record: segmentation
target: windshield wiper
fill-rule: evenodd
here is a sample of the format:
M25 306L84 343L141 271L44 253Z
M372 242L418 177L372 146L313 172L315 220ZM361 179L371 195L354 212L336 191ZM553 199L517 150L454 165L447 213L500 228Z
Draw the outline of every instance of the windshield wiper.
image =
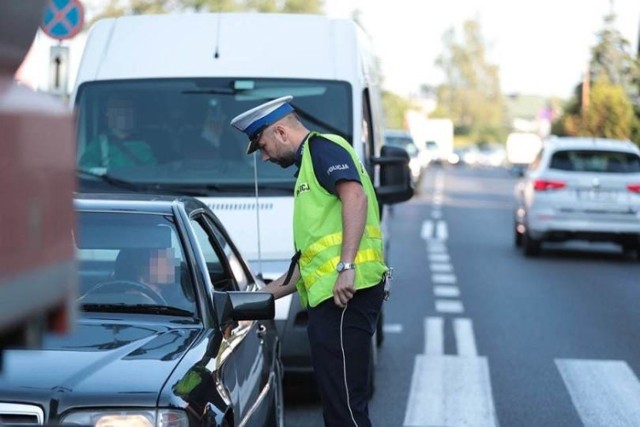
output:
M117 178L114 177L106 173L102 174L96 173L88 170L82 169L76 169L76 173L83 176L87 177L91 177L115 187L122 188L138 192L143 192L152 187L148 185L140 184L129 181Z
M176 316L191 317L195 314L190 311L175 307L160 305L139 304L129 305L120 303L118 304L105 304L90 303L86 304L82 304L81 309L86 312L99 312L122 313L131 313L154 314L169 315Z
M204 186L186 186L167 184L159 184L155 183L151 184L137 183L114 177L108 174L101 174L82 169L75 169L79 175L92 177L96 179L112 186L129 190L140 193L169 194L195 196L206 196L209 194L202 189L210 189L220 191L218 186L208 184Z
M276 190L285 192L289 193L293 192L294 185L291 181L286 183L259 183L257 186L258 190ZM226 184L223 186L229 190L238 190L253 191L255 188L255 184L251 183L245 184Z
M212 184L208 184L196 185L192 184L186 185L162 184L156 184L155 189L161 191L165 193L169 192L175 194L194 196L199 197L208 196L210 195L207 190L213 191L220 192L224 191L224 188L218 185Z

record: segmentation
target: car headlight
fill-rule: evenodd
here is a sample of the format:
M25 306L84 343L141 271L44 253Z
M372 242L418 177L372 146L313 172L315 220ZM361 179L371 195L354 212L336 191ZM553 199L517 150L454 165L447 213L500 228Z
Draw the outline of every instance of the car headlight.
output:
M76 425L102 427L189 427L188 417L185 412L178 410L159 409L161 410L115 410L93 411L81 411L70 413L61 420L61 425Z

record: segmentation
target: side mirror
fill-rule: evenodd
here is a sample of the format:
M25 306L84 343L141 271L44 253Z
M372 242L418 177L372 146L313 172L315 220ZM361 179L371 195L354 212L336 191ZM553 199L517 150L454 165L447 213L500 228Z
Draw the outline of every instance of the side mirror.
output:
M275 315L275 304L273 294L266 292L252 292L231 291L227 292L214 292L214 304L219 324L224 324L231 320L235 321L246 320L266 320L273 319Z
M372 159L373 163L380 166L380 184L376 189L376 193L380 204L393 204L403 202L409 200L414 194L413 183L409 166L409 155L405 149L393 146L383 145L381 149L381 156Z

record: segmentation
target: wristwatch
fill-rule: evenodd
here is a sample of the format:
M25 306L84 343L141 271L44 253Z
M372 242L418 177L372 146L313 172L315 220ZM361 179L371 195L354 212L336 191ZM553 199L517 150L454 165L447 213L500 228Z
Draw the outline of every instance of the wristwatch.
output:
M345 263L341 261L337 264L336 272L340 273L345 270L354 269L355 269L355 264L353 263Z

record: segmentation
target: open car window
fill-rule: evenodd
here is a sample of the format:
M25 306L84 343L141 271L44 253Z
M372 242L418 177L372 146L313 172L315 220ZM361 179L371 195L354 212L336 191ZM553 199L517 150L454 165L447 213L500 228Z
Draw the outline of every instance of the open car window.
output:
M195 312L193 286L182 246L172 219L164 215L127 212L78 212L78 227L75 238L79 275L79 300L81 305L93 307L92 311L100 311L99 307L119 307L117 312L146 312L142 306L156 306L160 309L146 311L153 314ZM181 310L166 310L161 307L173 307Z

